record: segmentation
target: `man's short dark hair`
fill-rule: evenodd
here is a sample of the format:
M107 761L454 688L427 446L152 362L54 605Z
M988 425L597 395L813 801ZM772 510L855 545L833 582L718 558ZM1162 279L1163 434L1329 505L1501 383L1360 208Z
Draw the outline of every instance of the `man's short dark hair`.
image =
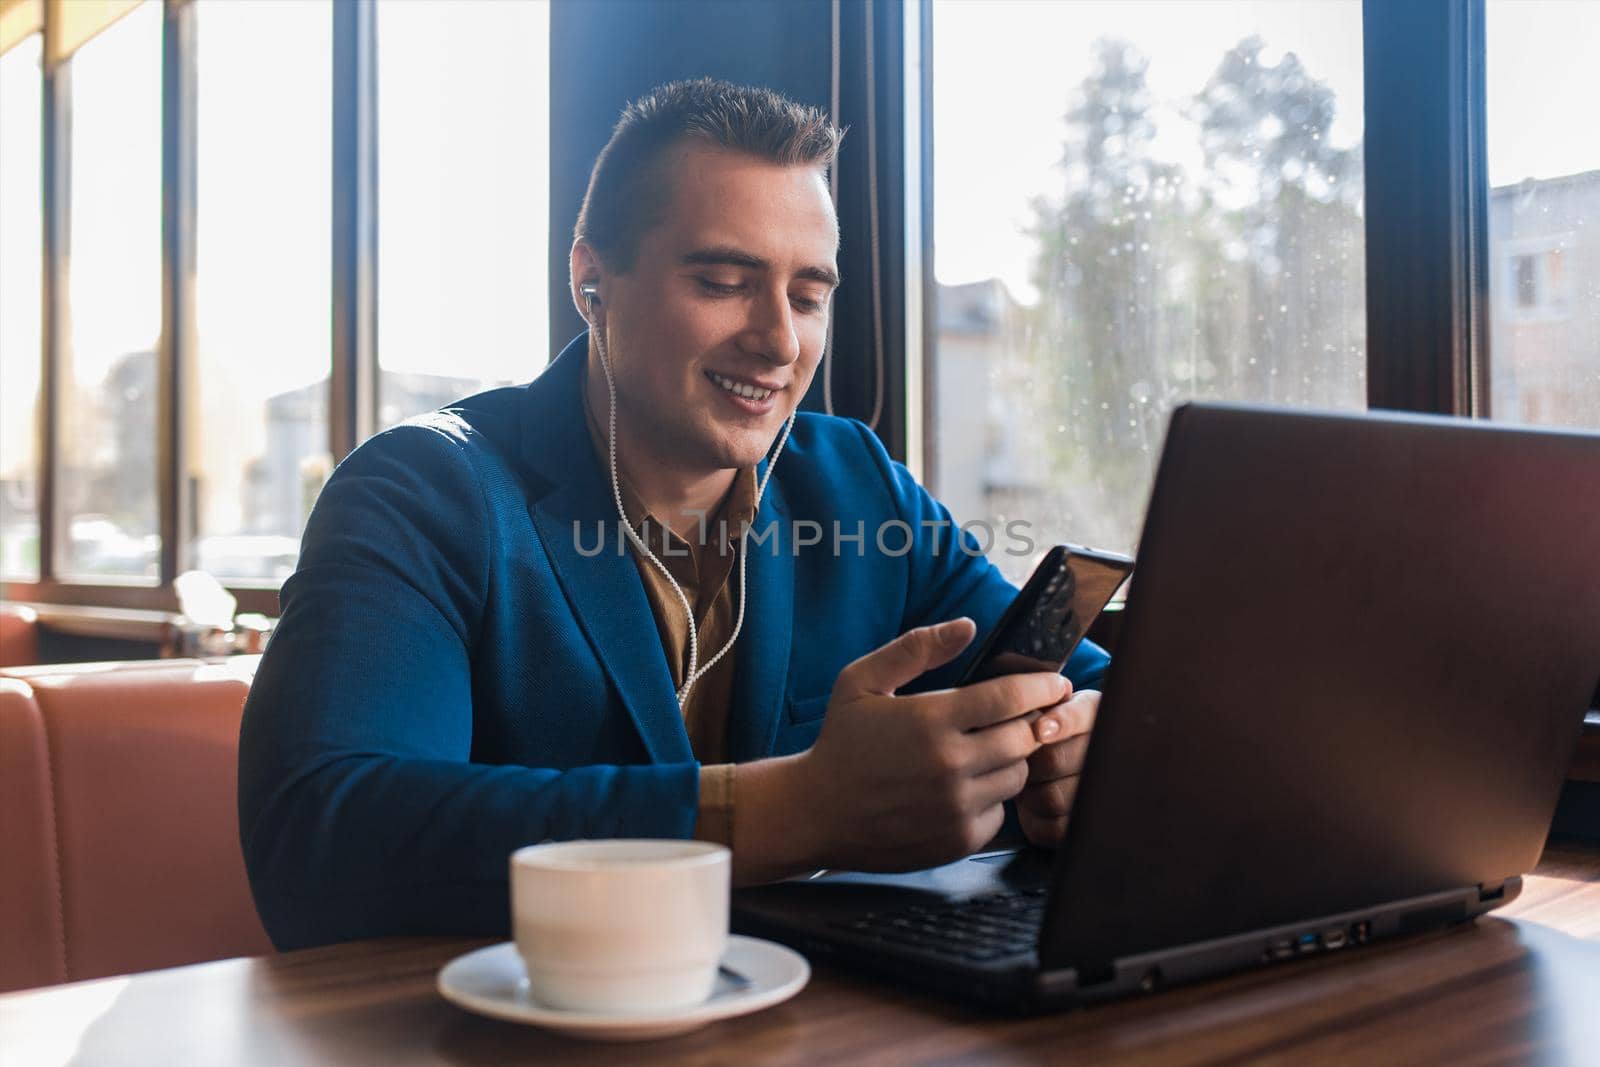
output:
M575 228L574 238L586 240L609 269L624 273L632 267L643 235L662 220L673 191L662 170L668 149L689 138L788 166L813 165L825 169L832 163L843 135L821 110L795 102L772 90L704 78L664 84L626 106L593 168Z

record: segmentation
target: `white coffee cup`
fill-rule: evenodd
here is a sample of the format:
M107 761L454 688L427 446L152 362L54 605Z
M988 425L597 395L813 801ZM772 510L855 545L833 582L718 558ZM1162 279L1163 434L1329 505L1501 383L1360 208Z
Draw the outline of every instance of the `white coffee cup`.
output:
M521 848L510 857L511 907L515 943L526 967L532 998L546 1006L581 1012L635 1014L671 1011L693 1007L709 999L727 943L730 884L730 852L720 845L698 841L625 839L549 843Z

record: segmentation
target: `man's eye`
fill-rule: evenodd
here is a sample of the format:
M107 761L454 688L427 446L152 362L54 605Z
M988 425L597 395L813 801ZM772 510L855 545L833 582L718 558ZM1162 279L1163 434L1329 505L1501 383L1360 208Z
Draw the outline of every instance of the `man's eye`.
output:
M807 313L820 312L825 306L827 300L803 296L797 296L792 299L796 307Z
M698 276L697 280L701 288L708 293L725 296L737 294L743 286L737 284L727 285L718 283L709 278Z

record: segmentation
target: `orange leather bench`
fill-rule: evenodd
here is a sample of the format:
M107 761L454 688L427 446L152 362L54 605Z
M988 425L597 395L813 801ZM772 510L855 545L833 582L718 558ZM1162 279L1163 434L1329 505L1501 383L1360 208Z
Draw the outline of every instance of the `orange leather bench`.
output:
M0 668L37 663L39 658L37 613L31 608L21 604L0 604Z
M0 671L0 991L273 951L252 905L240 849L236 810L237 745L243 702L258 658L240 657L216 664L184 659L30 667Z

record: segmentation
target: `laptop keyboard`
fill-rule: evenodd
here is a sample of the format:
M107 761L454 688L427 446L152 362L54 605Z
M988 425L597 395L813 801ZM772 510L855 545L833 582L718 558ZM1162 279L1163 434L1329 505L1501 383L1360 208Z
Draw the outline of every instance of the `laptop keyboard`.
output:
M984 962L1033 951L1037 943L1044 912L1046 888L1036 888L971 898L958 904L932 907L918 906L868 914L854 919L837 921L831 925L861 937L969 961Z

